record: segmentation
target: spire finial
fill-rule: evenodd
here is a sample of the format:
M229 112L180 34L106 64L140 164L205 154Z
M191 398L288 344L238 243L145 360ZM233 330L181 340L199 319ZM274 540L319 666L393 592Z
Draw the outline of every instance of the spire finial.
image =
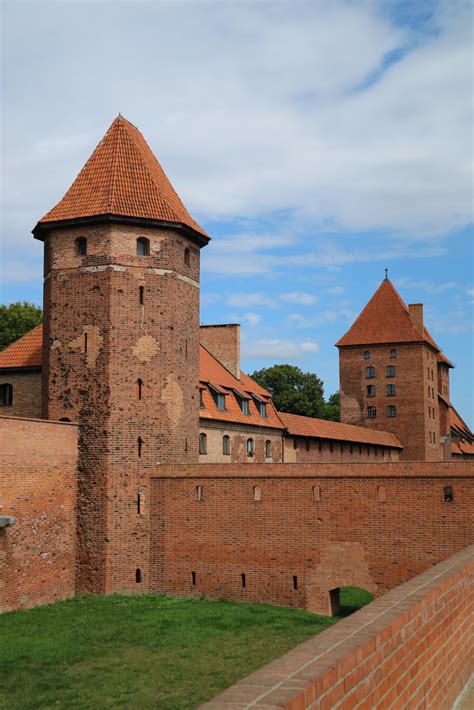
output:
M385 280L388 280L388 268L385 268Z

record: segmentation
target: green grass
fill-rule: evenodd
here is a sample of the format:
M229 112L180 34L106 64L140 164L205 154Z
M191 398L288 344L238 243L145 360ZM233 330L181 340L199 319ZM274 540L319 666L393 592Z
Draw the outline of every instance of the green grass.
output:
M23 611L8 613L0 617L0 708L11 710L47 708L129 708L171 710L192 709L265 663L279 656L304 640L332 625L337 620L303 611L260 605L146 595L128 597L115 595L108 597L88 597Z

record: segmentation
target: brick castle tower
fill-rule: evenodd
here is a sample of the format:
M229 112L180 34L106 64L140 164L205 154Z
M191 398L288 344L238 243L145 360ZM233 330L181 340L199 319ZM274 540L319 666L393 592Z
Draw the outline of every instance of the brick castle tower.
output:
M96 593L128 592L149 587L149 514L148 479L158 463L198 462L198 397L199 277L200 250L210 239L190 216L138 129L119 115L109 129L62 200L39 221L32 233L44 243L44 320L43 417L76 421L81 423L78 469L78 542L77 591Z
M441 352L423 324L423 306L419 304L406 305L388 278L385 279L349 330L336 344L339 349L341 408L341 422L389 431L395 434L404 447L401 458L405 460L435 461L444 459L449 431L448 423L440 421L439 393L449 402L449 369L452 365Z

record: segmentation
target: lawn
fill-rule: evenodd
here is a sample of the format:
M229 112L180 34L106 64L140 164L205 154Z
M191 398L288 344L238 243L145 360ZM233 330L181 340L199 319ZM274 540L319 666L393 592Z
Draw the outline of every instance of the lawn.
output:
M29 610L9 613L0 616L0 709L75 708L158 708L162 710L191 710L229 685L313 635L332 625L338 619L312 614L304 611L260 605L146 595L128 597L115 595L108 597L87 597ZM365 602L352 593L342 600L348 606Z

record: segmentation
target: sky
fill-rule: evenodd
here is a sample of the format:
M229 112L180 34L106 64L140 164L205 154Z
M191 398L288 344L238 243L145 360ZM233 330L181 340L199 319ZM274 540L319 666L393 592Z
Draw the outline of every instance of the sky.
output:
M452 401L473 426L473 280L472 5L470 0L362 0L218 2L42 1L0 2L2 41L1 177L2 303L26 299L42 305L42 244L32 238L31 230L43 214L59 201L119 111L140 129L191 214L213 238L202 252L201 319L204 323L240 322L242 326L242 367L247 372L288 361L323 378L327 397L338 388L338 353L333 344L344 334L383 279L385 267L406 303L424 302L425 324L456 368L452 373Z

